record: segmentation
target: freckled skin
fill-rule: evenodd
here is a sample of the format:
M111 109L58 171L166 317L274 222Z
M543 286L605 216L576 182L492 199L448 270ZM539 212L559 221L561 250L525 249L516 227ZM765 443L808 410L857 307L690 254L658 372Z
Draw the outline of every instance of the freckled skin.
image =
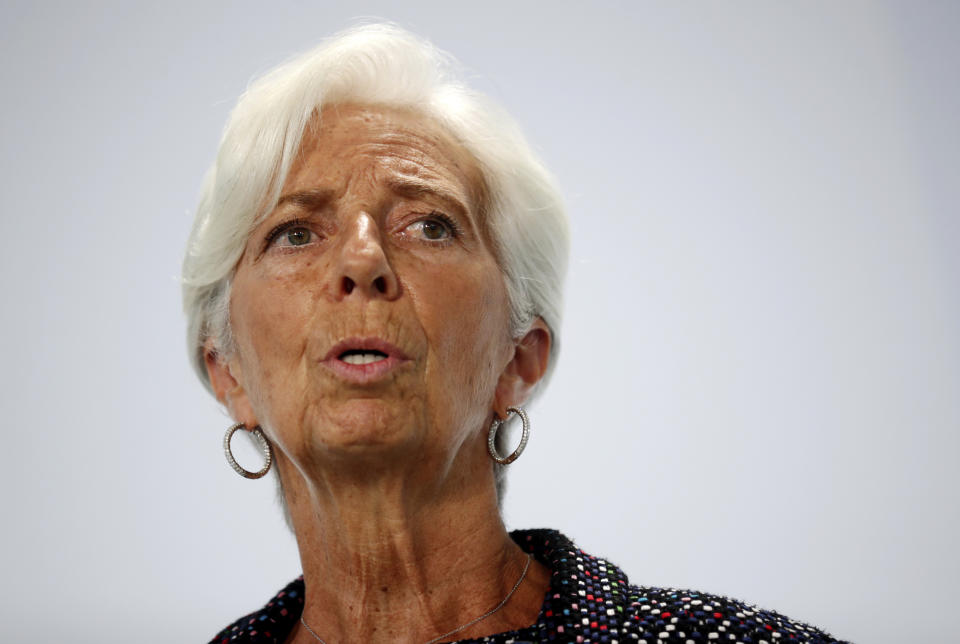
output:
M456 149L446 137L411 114L341 106L323 113L317 135L304 141L301 152L284 185L282 194L321 189L333 192L330 201L312 213L299 206L276 208L253 232L234 279L230 313L239 349L235 358L254 415L276 445L292 460L355 458L366 452L381 465L384 453L424 455L426 445L439 461L451 461L454 451L493 414L491 404L498 375L511 356L512 341L507 334L508 310L502 275L482 235L470 186L477 178L468 160L448 151ZM319 363L332 346L343 338L377 336L395 344L411 358L393 377L372 387L346 385ZM437 209L456 219L461 237L442 244L416 237L405 226ZM298 248L263 247L265 236L278 224L295 217L304 220L318 240ZM430 194L413 199L395 194L386 185L396 175L428 182L456 198L463 212ZM368 284L380 276L393 280L397 287L384 294ZM345 274L358 284L350 294L342 292Z
M372 642L425 641L481 614L502 599L522 570L527 558L509 538L498 512L485 434L493 417L522 402L546 369L551 337L540 319L522 339L510 338L506 287L481 221L482 182L473 161L448 134L418 114L395 109L340 105L326 108L307 130L277 206L253 230L233 278L230 315L237 351L218 357L211 345L206 361L215 392L237 421L262 426L272 444L293 521L307 589L304 616L310 624L323 624L325 640ZM348 381L324 359L340 341L373 336L396 346L408 358L381 380L361 383ZM536 618L551 573L534 561L523 585L503 610L460 635L474 637L528 625ZM287 642L315 642L310 634L298 629Z

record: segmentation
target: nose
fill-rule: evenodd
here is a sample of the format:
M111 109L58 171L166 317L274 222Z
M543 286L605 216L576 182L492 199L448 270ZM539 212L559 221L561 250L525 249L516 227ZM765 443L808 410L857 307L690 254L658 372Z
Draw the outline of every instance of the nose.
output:
M367 213L361 213L349 225L340 255L337 269L335 289L337 300L355 294L373 298L392 300L399 296L400 291L399 282L387 258L376 222Z

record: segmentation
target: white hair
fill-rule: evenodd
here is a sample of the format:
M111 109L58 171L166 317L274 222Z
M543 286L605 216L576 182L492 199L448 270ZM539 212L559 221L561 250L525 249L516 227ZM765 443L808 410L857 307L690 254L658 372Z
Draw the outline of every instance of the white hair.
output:
M504 278L510 306L511 336L521 338L536 317L542 317L552 334L548 373L536 390L541 390L557 360L562 309L562 289L569 244L568 224L559 191L510 115L457 80L455 60L425 41L393 25L375 24L356 27L341 33L285 63L253 82L241 97L228 120L215 162L207 173L183 265L182 279L183 299L188 326L188 348L193 365L204 386L211 388L205 365L205 344L209 338L220 355L229 355L233 350L229 313L231 279L252 230L274 208L308 122L326 105L349 103L409 108L440 124L473 157L482 176L486 225ZM497 468L498 493L502 495L503 475Z

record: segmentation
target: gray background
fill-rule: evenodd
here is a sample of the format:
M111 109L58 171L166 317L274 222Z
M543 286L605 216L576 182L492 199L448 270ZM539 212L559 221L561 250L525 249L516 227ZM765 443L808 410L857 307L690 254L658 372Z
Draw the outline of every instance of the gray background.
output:
M960 273L958 212L960 4L953 2L526 3L513 1L462 4L320 3L4 3L0 12L2 316L3 529L0 533L0 619L3 642L198 642L263 601L300 571L294 543L278 515L271 482L241 480L223 461L219 443L228 421L188 371L176 274L202 175L212 157L229 108L252 76L364 16L381 16L414 30L461 58L475 81L516 115L564 187L574 226L563 353L554 383L531 414L534 432L527 453L513 466L505 515L511 527L555 526L625 568L635 583L691 587L754 601L860 642L945 641L956 613L960 402Z

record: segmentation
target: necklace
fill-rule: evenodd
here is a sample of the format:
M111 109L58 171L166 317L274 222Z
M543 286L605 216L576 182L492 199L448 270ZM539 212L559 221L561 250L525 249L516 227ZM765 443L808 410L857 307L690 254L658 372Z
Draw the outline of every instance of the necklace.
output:
M448 632L433 638L424 644L435 644L450 636L462 631L471 626L480 622L496 613L505 606L524 580L529 569L533 556L528 554L526 563L520 576L514 585L504 598L493 608L482 615ZM315 639L323 644L327 644L304 620L301 615L300 622Z

